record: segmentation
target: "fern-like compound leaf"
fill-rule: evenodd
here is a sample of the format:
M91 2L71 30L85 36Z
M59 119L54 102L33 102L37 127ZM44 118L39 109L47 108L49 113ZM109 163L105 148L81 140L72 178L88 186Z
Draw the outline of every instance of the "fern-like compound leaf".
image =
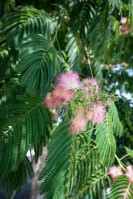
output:
M107 113L104 120L101 124L97 126L95 133L96 137L96 143L98 148L99 154L99 159L103 164L110 165L113 163L115 157L116 147L116 143L113 133L113 128L111 119L109 114Z
M9 176L5 178L0 180L0 187L3 189L5 189L10 192L14 190L18 190L23 186L26 184L27 180L27 176L28 174L30 178L33 178L34 176L34 172L32 166L32 162L27 158L29 157L26 157L23 162L22 161L16 171L12 172L8 175Z
M69 167L71 163L69 162L72 142L72 134L69 133L69 125L68 121L64 121L54 130L53 135L48 145L48 155L47 155L44 168L40 174L39 179L42 180L43 178L43 181L40 188L40 194L46 194L44 195L46 199L59 199L57 198L63 199L67 198L66 193L67 195L67 176L69 172Z
M112 184L110 194L108 194L107 199L132 199L133 197L133 183L131 183L127 177L123 175L124 176L121 176L115 179L115 180Z
M14 42L17 49L20 44L23 38L28 36L29 35L34 33L39 34L41 34L45 36L45 38L49 38L51 33L52 27L52 21L51 21L49 16L42 10L41 11L31 7L19 7L13 12L11 12L3 18L2 22L3 22L1 29L1 33L3 40L6 40L6 42L9 46L10 45Z
M17 67L17 71L22 74L22 81L21 81L23 86L26 86L26 91L31 94L33 95L37 94L41 96L44 96L46 91L48 91L50 85L54 77L57 66L58 60L57 56L57 52L52 43L43 36L41 35L34 34L30 36L29 36L24 40L22 45L20 47L20 61Z
M49 129L51 126L51 118L49 113L47 109L45 108L41 99L37 97L38 98L26 97L18 97L21 101L21 103L17 103L16 105L12 105L8 106L1 112L0 117L0 146L1 144L0 151L0 179L3 179L7 177L11 172L15 172L18 168L21 162L25 159L26 155L27 152L43 141L43 146L45 145L49 138Z
M113 124L113 129L115 134L120 137L123 135L123 127L121 122L119 118L118 112L116 106L114 102L113 101L110 105L109 113L111 117Z

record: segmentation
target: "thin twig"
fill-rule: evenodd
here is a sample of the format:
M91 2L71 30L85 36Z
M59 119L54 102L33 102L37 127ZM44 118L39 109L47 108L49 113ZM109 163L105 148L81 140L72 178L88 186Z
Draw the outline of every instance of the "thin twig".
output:
M125 171L125 167L127 166L123 165L125 164L121 162L121 161L115 153L115 157L119 164L121 168Z
M10 199L14 199L16 192L17 191L14 191Z
M52 43L54 44L55 41L57 37L58 31L60 27L60 23L57 27L54 38L53 39Z
M132 155L133 157L133 153L129 153L131 154L127 154L120 158L120 160L122 160L126 157Z

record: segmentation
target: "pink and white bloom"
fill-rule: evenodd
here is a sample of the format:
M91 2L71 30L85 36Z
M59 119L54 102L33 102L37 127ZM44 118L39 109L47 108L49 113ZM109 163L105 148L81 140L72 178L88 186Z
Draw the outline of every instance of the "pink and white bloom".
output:
M73 90L80 88L80 78L77 72L75 71L71 71L69 72L65 72L59 75L58 79L57 77L58 82L58 86L61 87L66 90L72 89Z
M112 180L116 180L114 179L120 176L124 174L123 173L120 167L118 166L114 166L116 165L112 166L109 168L109 174Z
M120 24L122 24L123 25L127 23L128 21L127 17L123 17L122 19L121 17Z
M65 102L67 103L71 101L74 94L74 91L72 90L65 90L62 88L58 86L56 86L54 90L50 93L47 94L44 100L44 103L46 107L53 108L58 108L61 104Z
M82 81L83 86L83 90L85 94L85 97L88 98L89 98L89 97L94 95L98 92L99 88L98 82L96 78L87 78Z
M98 102L97 104L95 103L94 102L90 108L90 109L86 114L86 118L91 121L93 121L91 122L95 125L97 125L103 122L105 114L105 108L102 102Z
M82 108L80 108L77 112L76 118L75 116L72 120L72 121L70 129L72 133L77 133L86 129L87 127L87 121L85 115L84 109Z
M126 170L126 173L125 174L128 178L131 183L133 183L133 166L131 165L129 165Z
M52 98L54 106L54 107L58 107L64 102L70 102L71 101L74 94L74 91L72 90L66 90L58 86L56 86L52 93Z
M98 102L98 104L93 104L94 113L92 121L94 125L97 125L103 122L105 114L105 108L102 102Z

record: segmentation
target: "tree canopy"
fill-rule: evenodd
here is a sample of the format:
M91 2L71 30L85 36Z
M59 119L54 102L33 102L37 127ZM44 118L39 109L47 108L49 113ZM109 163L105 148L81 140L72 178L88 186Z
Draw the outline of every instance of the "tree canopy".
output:
M133 153L132 149L133 145L133 99L132 101L133 90L133 0L127 0L48 0L6 0L0 2L0 187L5 188L9 191L18 191L26 182L27 172L31 179L34 175L32 163L27 156L28 151L34 150L35 154L35 161L37 162L45 146L48 150L48 154L44 163L44 168L37 179L42 181L40 188L40 194L43 194L45 199L81 199L85 198L92 199L115 199L119 198L129 199L133 199L133 169L132 164ZM109 194L106 192L108 187L112 188ZM74 126L81 122L85 122L80 126ZM118 174L112 177L113 173Z

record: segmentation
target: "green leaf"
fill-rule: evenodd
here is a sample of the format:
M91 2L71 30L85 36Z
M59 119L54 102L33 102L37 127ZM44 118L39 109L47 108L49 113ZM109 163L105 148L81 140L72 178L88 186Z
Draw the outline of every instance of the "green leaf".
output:
M85 197L83 196L90 197L92 198L90 199L96 199L101 196L103 195L102 189L106 190L107 183L104 179L108 180L107 172L107 168L100 164L98 150L97 152L95 141L90 138L90 130L89 133L85 133L79 134L74 137L74 142L72 150L73 151L71 161L71 167L69 177L69 181L70 181L69 185L69 189L70 199L83 198Z
M116 142L113 134L113 130L112 121L109 114L107 113L104 120L101 124L96 127L95 136L96 134L96 145L98 149L99 155L99 162L100 160L103 164L110 165L113 163L115 157L116 147Z
M19 83L17 78L14 80L12 79L8 81L3 83L0 89L0 104L1 110L5 108L6 105L10 104L14 104L18 102L18 100L16 98L17 95L22 95L24 92L24 88L21 87Z
M1 29L1 34L3 39L7 39L7 44L10 45L14 42L16 47L18 48L23 38L33 33L41 34L48 38L50 37L52 25L52 22L47 14L42 10L38 10L34 8L30 7L19 7L13 12L11 12L6 15L3 19L2 21L3 23Z
M71 31L77 36L77 35L81 36L82 39L85 39L86 35L87 37L89 24L90 21L93 17L95 13L95 3L91 0L88 2L84 1L80 1L80 3L78 0L77 4L72 7L72 9L70 17L71 17L70 24Z
M124 176L121 176L115 179L115 180L111 186L111 192L107 197L107 199L132 199L133 197L133 183L129 182L129 181L127 177L123 175Z
M20 57L19 55L20 60L19 65L18 63L17 70L18 72L23 74L22 77L22 85L26 87L26 91L31 94L33 95L37 94L44 97L45 96L45 92L48 91L50 85L53 80L57 67L58 60L57 56L57 52L52 43L41 35L36 35L35 34L28 36L23 42L23 43L20 47Z
M18 56L18 52L13 49L15 48L10 49L12 48L7 48L5 44L4 45L0 47L0 71L1 69L0 77L0 81L2 81L6 79L6 78L10 78L9 79L15 74L16 58Z
M88 179L91 175L95 169L96 165L97 167L98 160L97 162L98 158L96 151L96 147L95 144L86 133L82 133L84 134L79 134L75 140L76 144L75 148L77 148L73 151L75 151L75 165L73 177L74 178L73 181L75 189L75 193L79 192L79 191L84 184L85 186L88 181Z
M2 189L6 189L6 191L10 191L10 192L14 190L18 190L23 186L26 184L27 180L27 176L28 174L30 178L33 178L34 176L34 172L32 166L32 161L31 163L27 157L26 157L23 162L21 162L19 166L15 172L10 173L10 175L6 178L0 182L0 186Z
M114 102L113 101L110 105L109 112L109 114L112 120L114 133L118 136L121 137L123 134L123 127L121 122L119 118L118 112L116 106Z
M107 187L107 182L106 182L108 179L107 172L105 172L101 170L95 170L95 172L89 177L88 178L86 182L86 184L82 184L78 191L74 196L70 196L70 199L76 199L77 197L82 198L84 198L84 196L87 196L92 199L103 198L103 192L102 190L106 191Z
M102 86L103 80L103 71L102 70L100 61L97 60L99 59L97 59L94 64L94 70L95 76L101 86Z
M71 70L79 71L77 70L79 70L79 49L78 44L75 37L74 38L73 34L68 34L66 38L67 43L65 51L67 52L68 59L68 63L70 66Z
M8 176L11 172L15 172L19 166L21 162L25 159L27 151L33 148L38 144L43 142L43 147L47 142L49 138L49 129L51 126L51 119L50 114L47 109L46 110L41 99L37 97L36 98L26 97L19 97L19 100L21 100L21 103L17 103L16 105L11 105L6 107L0 115L0 150L0 178L4 178Z
M126 147L124 147L127 153L127 155L129 155L132 159L133 157L133 150Z
M44 169L42 171L39 176L39 180L43 180L43 181L40 188L40 194L46 194L45 197L47 199L59 199L57 198L64 199L68 197L66 197L67 191L67 186L66 188L67 182L67 176L69 172L69 168L70 162L69 163L71 150L72 140L72 134L69 133L69 123L68 121L64 121L54 130L53 135L48 145L48 154L46 158L45 165Z
M112 13L114 10L115 9L117 8L122 14L123 7L124 9L124 4L123 0L109 0L109 5L111 9Z

